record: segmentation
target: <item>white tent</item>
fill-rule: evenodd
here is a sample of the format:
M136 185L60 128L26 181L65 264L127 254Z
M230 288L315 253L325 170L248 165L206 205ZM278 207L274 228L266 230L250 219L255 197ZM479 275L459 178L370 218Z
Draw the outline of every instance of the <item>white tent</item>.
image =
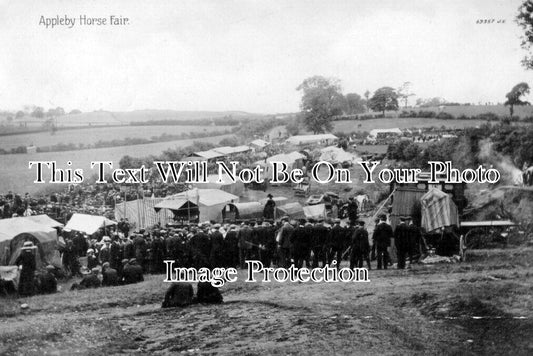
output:
M160 209L181 210L187 201L199 207L199 219L202 221L212 220L221 221L222 217L222 210L227 203L239 203L239 197L219 189L194 189L176 194L168 197L155 206L155 210Z
M203 189L219 189L234 195L241 196L244 191L244 183L239 179L237 177L235 182L232 182L227 174L221 174L222 182L218 183L219 175L217 174L213 174L207 176L208 183L197 183L193 184L193 187Z
M369 132L368 138L375 139L377 138L379 134L389 134L402 135L402 131L398 128L391 128L389 129L374 129Z
M321 219L325 219L326 217L326 211L325 204L321 204L305 206L303 208L304 213L306 218Z
M251 146L255 148L261 149L265 148L265 147L270 145L270 143L264 140L260 139L256 139L250 143L250 147Z
M16 217L18 218L0 219L0 264L9 264L13 263L24 241L29 240L38 245L40 260L45 259L50 260L57 245L57 231L52 227L40 224L31 220L26 217Z
M23 219L34 222L38 224L54 228L57 227L62 227L65 225L61 223L60 223L53 219L48 216L48 215L43 214L41 215L35 215L24 217L23 218Z
M330 146L322 149L321 150L320 160L327 161L331 163L337 163L350 162L354 163L360 158L355 155L345 151L341 148L334 146Z
M116 225L117 223L102 216L98 216L76 213L75 213L68 222L66 226L65 225L65 230L73 230L87 233L89 235L93 234L100 228L105 226Z
M57 233L55 229L49 226L43 225L32 221L27 218L29 217L16 217L18 218L0 219L0 243L10 240L16 236L22 233L34 233L40 235L47 236L47 239L56 239Z
M289 168L291 170L298 160L302 160L306 158L306 156L300 152L294 151L293 152L275 155L268 158L266 160L267 163L276 162L283 162L287 164Z

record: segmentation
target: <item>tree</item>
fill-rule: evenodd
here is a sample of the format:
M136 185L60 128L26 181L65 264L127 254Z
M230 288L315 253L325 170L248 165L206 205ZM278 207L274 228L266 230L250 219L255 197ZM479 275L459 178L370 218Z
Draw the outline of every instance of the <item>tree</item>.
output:
M299 134L299 127L298 122L297 120L293 120L285 125L285 128L287 132L290 136L294 136Z
M350 94L346 94L345 98L346 108L346 112L349 116L350 115L361 113L365 111L365 105L364 101L361 97L361 96L355 93L348 93Z
M24 117L25 113L22 111L18 111L15 116L16 119L20 119L20 118Z
M399 107L398 102L398 96L396 92L393 88L389 87L382 87L377 90L372 97L369 102L369 107L374 111L381 111L385 115L385 110L392 110L397 111Z
M364 94L365 100L365 104L368 112L369 106L369 102L370 94L371 94L369 90L366 90Z
M523 96L529 94L530 89L528 83L522 82L513 87L510 92L505 95L507 99L504 104L505 106L509 106L510 116L512 117L514 113L514 106L519 105L519 106L526 105L530 105L530 103L526 101L522 101L521 98Z
M44 116L44 109L41 107L35 107L32 112L31 115L33 117L39 118L43 118Z
M314 76L304 80L296 89L303 92L300 106L303 114L303 122L307 128L315 134L327 131L331 131L332 127L332 120L334 116L342 114L344 103L344 97L341 92L340 80L333 78L327 78L320 76Z
M78 109L73 109L75 110L71 110L69 113L69 115L79 114L83 113Z
M398 90L398 98L404 102L404 107L406 108L407 106L409 97L414 96L415 94L411 92L412 83L410 82L404 82L400 87Z
M527 0L522 3L518 9L518 14L516 18L516 21L523 30L524 34L522 37L521 47L529 53L529 54L524 57L522 61L522 65L527 69L533 69L533 57L531 54L532 50L533 38L533 0Z

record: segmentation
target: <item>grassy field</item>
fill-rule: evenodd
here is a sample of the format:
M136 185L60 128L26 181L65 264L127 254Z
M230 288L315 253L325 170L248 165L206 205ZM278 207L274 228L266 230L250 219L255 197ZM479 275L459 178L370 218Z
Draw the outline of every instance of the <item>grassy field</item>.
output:
M183 133L205 133L215 131L224 131L232 127L226 126L183 126L179 125L157 126L132 126L127 125L120 127L100 127L60 130L56 132L52 135L51 132L43 132L37 133L0 136L0 148L7 150L21 146L34 145L38 147L45 147L61 143L66 144L73 143L77 144L82 143L86 145L93 144L99 141L111 141L116 139L133 138L142 138L149 139L154 136L158 137L163 134L176 135Z
M533 248L515 247L502 250L473 251L468 262L456 264L415 265L409 270L369 270L370 283L245 283L245 270L239 270L238 281L221 287L225 303L218 305L194 305L184 308L160 309L167 285L161 275L147 276L145 282L133 285L81 291L65 291L58 294L19 299L4 299L0 305L0 355L81 354L139 355L154 354L241 355L486 355L530 355L533 351L533 277L530 261L533 256ZM20 309L22 303L28 303L29 309Z
M224 138L231 136L229 135L222 135L220 136L208 137L200 139L190 139L156 143L139 145L62 152L47 152L31 154L18 154L0 155L0 192L6 192L10 190L21 193L27 192L34 193L45 187L41 184L34 184L36 169L28 169L28 161L57 161L58 167L63 168L67 168L67 161L72 161L72 168L82 168L86 178L92 176L94 171L90 170L90 161L109 161L113 162L114 167L118 168L118 162L125 155L129 155L135 157L144 157L150 155L160 155L164 150L191 145L195 141L211 142L215 144ZM49 179L49 175L45 173L45 179ZM145 128L143 127L137 129L141 130Z

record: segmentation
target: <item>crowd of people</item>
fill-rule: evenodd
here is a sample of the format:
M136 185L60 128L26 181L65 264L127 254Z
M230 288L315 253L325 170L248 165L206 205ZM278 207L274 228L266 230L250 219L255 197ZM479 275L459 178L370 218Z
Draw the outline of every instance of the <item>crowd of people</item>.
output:
M220 267L245 268L245 260L260 260L265 267L274 266L289 268L293 263L296 267L316 268L327 264L339 267L348 260L351 268L372 268L371 260L377 259L377 269L387 269L391 263L388 251L393 237L397 253L398 268L405 269L407 256L412 264L420 253L422 242L420 230L408 217L402 219L394 232L385 215L380 215L370 240L363 220L353 219L342 225L340 219L319 220L309 219L294 220L285 215L278 222L269 219L245 221L238 225L208 222L177 227L167 227L155 226L147 231L143 229L132 231L127 219L123 219L115 226L107 226L91 236L77 232L61 232L66 244L60 247L63 269L69 277L81 277L81 282L73 284L72 289L80 289L136 283L144 280L144 274L165 274L165 260L173 260L175 267L211 268ZM38 278L31 277L35 270L35 258L26 252L16 262L22 266L19 293L29 295L37 288L31 283L40 283ZM53 274L55 267L50 265L46 272Z

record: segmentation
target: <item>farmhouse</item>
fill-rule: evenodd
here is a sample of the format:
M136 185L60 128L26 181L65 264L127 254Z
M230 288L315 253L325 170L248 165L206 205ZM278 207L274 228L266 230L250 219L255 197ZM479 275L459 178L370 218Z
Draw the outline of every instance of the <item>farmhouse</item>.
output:
M251 147L244 145L241 146L231 147L228 146L220 147L212 149L212 151L217 152L225 156L231 157L231 156L236 154L249 152L253 149Z
M214 150L210 150L206 151L203 151L195 152L191 155L194 157L199 157L207 161L214 160L217 158L222 157L225 155L222 153L218 152Z

